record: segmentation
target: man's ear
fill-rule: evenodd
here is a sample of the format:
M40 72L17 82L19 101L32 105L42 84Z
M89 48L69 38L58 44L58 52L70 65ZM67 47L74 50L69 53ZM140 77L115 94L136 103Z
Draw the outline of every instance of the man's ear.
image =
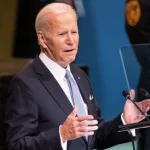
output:
M38 31L37 35L38 39L38 44L44 48L45 50L47 47L45 43L45 37L41 31Z

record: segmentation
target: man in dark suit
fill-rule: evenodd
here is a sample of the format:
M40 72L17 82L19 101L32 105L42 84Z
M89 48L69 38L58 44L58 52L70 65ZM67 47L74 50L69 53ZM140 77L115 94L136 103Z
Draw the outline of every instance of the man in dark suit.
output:
M77 17L75 11L69 5L60 3L54 3L46 6L39 12L36 18L35 26L39 44L41 49L40 55L36 57L34 61L25 68L18 74L14 78L11 84L9 92L9 98L6 107L6 117L7 145L9 150L85 150L102 149L110 147L120 143L126 142L132 140L128 132L120 133L118 132L118 124L138 122L144 118L131 102L128 99L125 105L123 113L119 115L112 121L106 122L101 118L100 110L93 96L92 90L87 75L80 69L76 66L71 64L75 59L77 53L79 37L77 23ZM147 100L137 103L142 110L146 113L150 107L150 100ZM133 100L135 94L132 89L130 93Z

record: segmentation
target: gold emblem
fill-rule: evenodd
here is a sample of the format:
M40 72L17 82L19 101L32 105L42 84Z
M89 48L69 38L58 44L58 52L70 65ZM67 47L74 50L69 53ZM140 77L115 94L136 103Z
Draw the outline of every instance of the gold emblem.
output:
M141 15L141 8L139 3L138 0L132 0L128 2L127 1L126 8L126 18L128 25L133 26L137 26L135 25L139 22Z

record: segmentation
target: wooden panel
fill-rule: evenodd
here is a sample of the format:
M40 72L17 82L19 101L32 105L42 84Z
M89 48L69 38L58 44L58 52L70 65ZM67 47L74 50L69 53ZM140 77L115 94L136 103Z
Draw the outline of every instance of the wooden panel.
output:
M11 56L13 44L13 39L15 23L16 14L17 6L17 0L0 0L0 36L1 34L0 39L0 56L9 57Z

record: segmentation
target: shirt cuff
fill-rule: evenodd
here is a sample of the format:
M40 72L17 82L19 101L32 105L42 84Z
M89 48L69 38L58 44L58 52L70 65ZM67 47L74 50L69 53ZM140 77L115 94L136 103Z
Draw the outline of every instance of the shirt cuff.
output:
M131 132L133 136L136 136L135 129L130 129L130 133ZM126 125L126 123L123 117L123 112L121 115L121 119L123 124Z
M59 128L59 132L61 143L62 148L63 150L67 150L67 141L65 142L62 141L62 138L60 133L60 129L62 125L60 125Z

